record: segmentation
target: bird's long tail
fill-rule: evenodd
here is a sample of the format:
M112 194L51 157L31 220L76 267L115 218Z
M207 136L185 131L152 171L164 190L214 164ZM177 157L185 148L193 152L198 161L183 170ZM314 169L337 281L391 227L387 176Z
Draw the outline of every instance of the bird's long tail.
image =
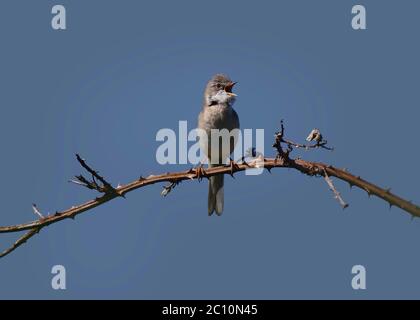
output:
M213 176L209 178L208 204L208 211L209 217L215 211L217 215L221 215L223 211L224 201L224 174Z

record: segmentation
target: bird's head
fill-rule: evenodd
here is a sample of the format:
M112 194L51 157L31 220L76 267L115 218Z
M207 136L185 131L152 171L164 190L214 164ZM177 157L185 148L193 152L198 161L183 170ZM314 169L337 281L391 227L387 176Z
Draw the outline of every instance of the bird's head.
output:
M205 94L205 100L208 106L220 104L224 104L231 105L233 104L237 95L232 92L233 87L236 83L231 80L228 76L221 74L216 74L208 83L206 87Z

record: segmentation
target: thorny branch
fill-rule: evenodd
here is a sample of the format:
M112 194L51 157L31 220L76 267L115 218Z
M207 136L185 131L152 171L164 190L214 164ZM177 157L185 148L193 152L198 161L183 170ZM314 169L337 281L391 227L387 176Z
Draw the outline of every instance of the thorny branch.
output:
M8 255L46 227L50 225L69 218L73 219L78 215L90 210L118 197L124 197L127 193L143 187L157 183L168 182L161 193L164 197L176 187L181 181L190 180L199 180L220 174L228 174L232 175L237 172L244 171L251 168L258 168L263 167L269 171L274 168L291 168L309 176L323 177L342 207L345 208L349 205L344 201L334 185L331 176L342 180L367 192L369 196L374 195L388 202L390 206L396 206L409 213L414 217L420 217L420 207L394 194L388 189L384 189L344 170L323 163L307 161L299 158L291 158L290 154L294 148L302 148L309 149L320 148L328 150L332 150L322 136L318 129L313 129L307 139L312 144L301 144L285 139L285 130L282 120L280 131L275 133L275 141L273 145L277 153L275 158L266 158L252 150L250 158L239 163L232 163L228 165L204 169L200 166L186 171L155 175L151 175L145 178L141 177L134 181L125 185L114 187L96 171L91 168L80 156L76 154L76 159L85 170L91 175L91 180L79 174L71 182L102 193L102 195L87 202L53 214L43 215L34 203L32 207L34 212L40 219L22 224L0 227L0 233L28 231L11 246L0 254L0 258Z
M70 182L84 186L90 189L96 190L100 192L109 193L116 193L115 188L101 176L100 177L99 173L88 166L84 159L83 159L76 153L76 159L85 170L91 174L92 180L89 180L82 175L75 176L76 180L70 180ZM99 180L102 185L98 184L97 180Z

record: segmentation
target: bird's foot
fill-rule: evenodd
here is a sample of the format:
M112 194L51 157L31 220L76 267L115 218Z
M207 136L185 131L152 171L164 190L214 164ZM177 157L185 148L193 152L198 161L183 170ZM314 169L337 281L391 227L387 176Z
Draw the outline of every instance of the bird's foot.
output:
M206 174L204 168L203 170L203 165L201 162L198 166L193 169L195 171L196 177L200 182L203 178L204 177L206 177Z
M239 165L231 158L230 159L230 174L234 179L234 172L238 170L239 169Z

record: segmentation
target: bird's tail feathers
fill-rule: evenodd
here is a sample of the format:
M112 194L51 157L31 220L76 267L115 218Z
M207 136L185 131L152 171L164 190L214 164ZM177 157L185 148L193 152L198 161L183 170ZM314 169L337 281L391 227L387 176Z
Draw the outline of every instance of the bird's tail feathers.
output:
M219 216L223 213L224 199L224 174L213 176L209 178L208 204L208 214L211 215L214 211Z

